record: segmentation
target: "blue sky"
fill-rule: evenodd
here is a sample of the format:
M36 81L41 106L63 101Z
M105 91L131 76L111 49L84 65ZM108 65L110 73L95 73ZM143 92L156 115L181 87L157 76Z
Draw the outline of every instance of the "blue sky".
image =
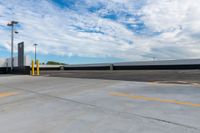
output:
M34 49L33 44L35 43L39 44L38 49L38 56L42 63L51 60L63 62L71 64L88 63L113 62L135 61L146 60L150 60L154 57L159 60L166 59L200 58L200 38L200 10L198 6L200 2L199 0L114 0L28 0L21 2L21 0L0 0L0 58L10 57L10 33L9 28L5 25L11 20L16 20L20 22L16 29L20 33L15 36L15 55L16 53L16 43L23 41L25 42L26 55L29 55L32 59L34 56Z

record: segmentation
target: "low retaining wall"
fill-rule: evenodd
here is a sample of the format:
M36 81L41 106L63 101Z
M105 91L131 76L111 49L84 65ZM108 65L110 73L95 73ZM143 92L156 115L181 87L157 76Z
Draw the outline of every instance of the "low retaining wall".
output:
M64 69L63 65L40 65L40 70L42 71L49 70L47 71L52 70L63 70Z
M163 61L145 62L135 62L121 63L105 64L107 63L101 64L92 64L74 65L68 65L64 66L64 70L176 70L181 69L179 70L188 69L200 69L200 60L177 60L177 62L174 61L176 60L171 60L173 61Z
M141 66L115 66L113 65L112 67L108 66L90 67L92 66L87 67L83 66L85 67L69 67L71 66L67 67L64 67L64 70L182 70L186 69L184 70L193 69L200 69L200 63L199 65L195 64L196 65L153 65L147 66L149 65Z
M183 70L196 69L200 69L200 63L199 65L195 64L193 65L153 65L147 66L149 65L143 66L113 66L113 69L116 70Z
M61 68L59 67L40 67L40 70L42 71L49 70L47 71L52 70L61 70Z
M6 67L0 67L0 74L6 74Z
M17 74L26 75L30 75L30 66L26 66L22 69L23 68L14 67L12 72L10 67L0 67L0 74Z
M110 66L95 66L81 67L72 67L68 66L70 67L64 67L64 70L110 70Z

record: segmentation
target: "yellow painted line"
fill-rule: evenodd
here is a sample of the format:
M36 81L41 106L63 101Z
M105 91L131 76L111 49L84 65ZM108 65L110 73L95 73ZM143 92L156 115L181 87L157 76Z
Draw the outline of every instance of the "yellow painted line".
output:
M0 99L2 97L6 97L11 96L19 94L15 92L2 92L4 93L0 93Z
M164 99L149 97L135 95L131 95L126 93L112 92L111 91L110 95L115 96L126 97L132 99L144 100L149 101L155 101L165 103L169 103L181 105L186 105L196 107L200 107L200 104L198 104L190 102L186 102L174 100Z

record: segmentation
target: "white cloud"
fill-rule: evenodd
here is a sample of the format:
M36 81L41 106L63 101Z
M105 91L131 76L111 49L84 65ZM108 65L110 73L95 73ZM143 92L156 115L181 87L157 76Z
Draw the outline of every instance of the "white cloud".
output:
M39 52L45 54L66 55L70 56L75 55L87 57L111 57L120 58L126 60L144 60L155 56L155 57L163 59L199 57L200 48L197 43L195 43L200 35L200 17L199 19L200 10L197 5L200 5L200 0L147 0L144 4L141 9L137 9L134 3L138 0L99 0L95 1L91 0L86 0L86 5L82 5L78 11L67 9L68 8L63 9L56 6L51 2L44 0L33 0L21 2L18 0L8 0L0 2L0 25L4 25L11 20L16 20L20 22L20 27L16 27L20 34L16 36L16 42L24 40L26 47L26 52L33 52L33 43L39 43ZM138 35L126 27L123 23L128 23L136 26L138 20L133 17L124 17L122 13L123 12L133 15L141 15L142 17L140 21L144 23L147 29L152 32L159 32L162 34L151 36L145 35ZM2 28L0 26L0 44L10 50L8 43L10 33L8 29ZM86 8L99 3L105 3L106 6L97 12L92 13L87 11ZM108 14L111 10L118 15L119 19L115 21L108 19L102 18L102 16ZM81 6L79 4L75 6Z
M147 4L144 6L140 12L143 16L142 18L148 28L149 27L152 31L157 32L161 32L162 34L154 37L159 43L151 48L153 48L153 49L157 47L158 50L162 51L163 54L158 54L163 57L165 53L169 58L185 58L200 57L198 53L199 51L200 53L199 45L200 39L199 41L200 33L200 16L199 18L200 12L200 8L197 6L200 5L200 1L198 0L148 0ZM156 51L152 51L151 54L155 53L156 55ZM158 45L162 46L160 47L160 49ZM174 53L174 55L171 54Z

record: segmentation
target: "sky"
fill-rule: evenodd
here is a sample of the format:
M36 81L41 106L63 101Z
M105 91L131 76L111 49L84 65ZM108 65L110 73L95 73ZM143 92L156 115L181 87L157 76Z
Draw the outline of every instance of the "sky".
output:
M44 62L51 60L63 62L70 64L98 63L111 62L143 61L148 60L185 59L196 58L200 58L200 0L22 0L0 0L0 57L4 58L10 56L10 27L6 26L9 21L14 20L20 23L14 28L20 33L15 35L15 56L17 53L17 43L24 41L26 55L28 55L32 58L34 58L34 49L33 44L37 42L38 46L37 50L39 61Z

